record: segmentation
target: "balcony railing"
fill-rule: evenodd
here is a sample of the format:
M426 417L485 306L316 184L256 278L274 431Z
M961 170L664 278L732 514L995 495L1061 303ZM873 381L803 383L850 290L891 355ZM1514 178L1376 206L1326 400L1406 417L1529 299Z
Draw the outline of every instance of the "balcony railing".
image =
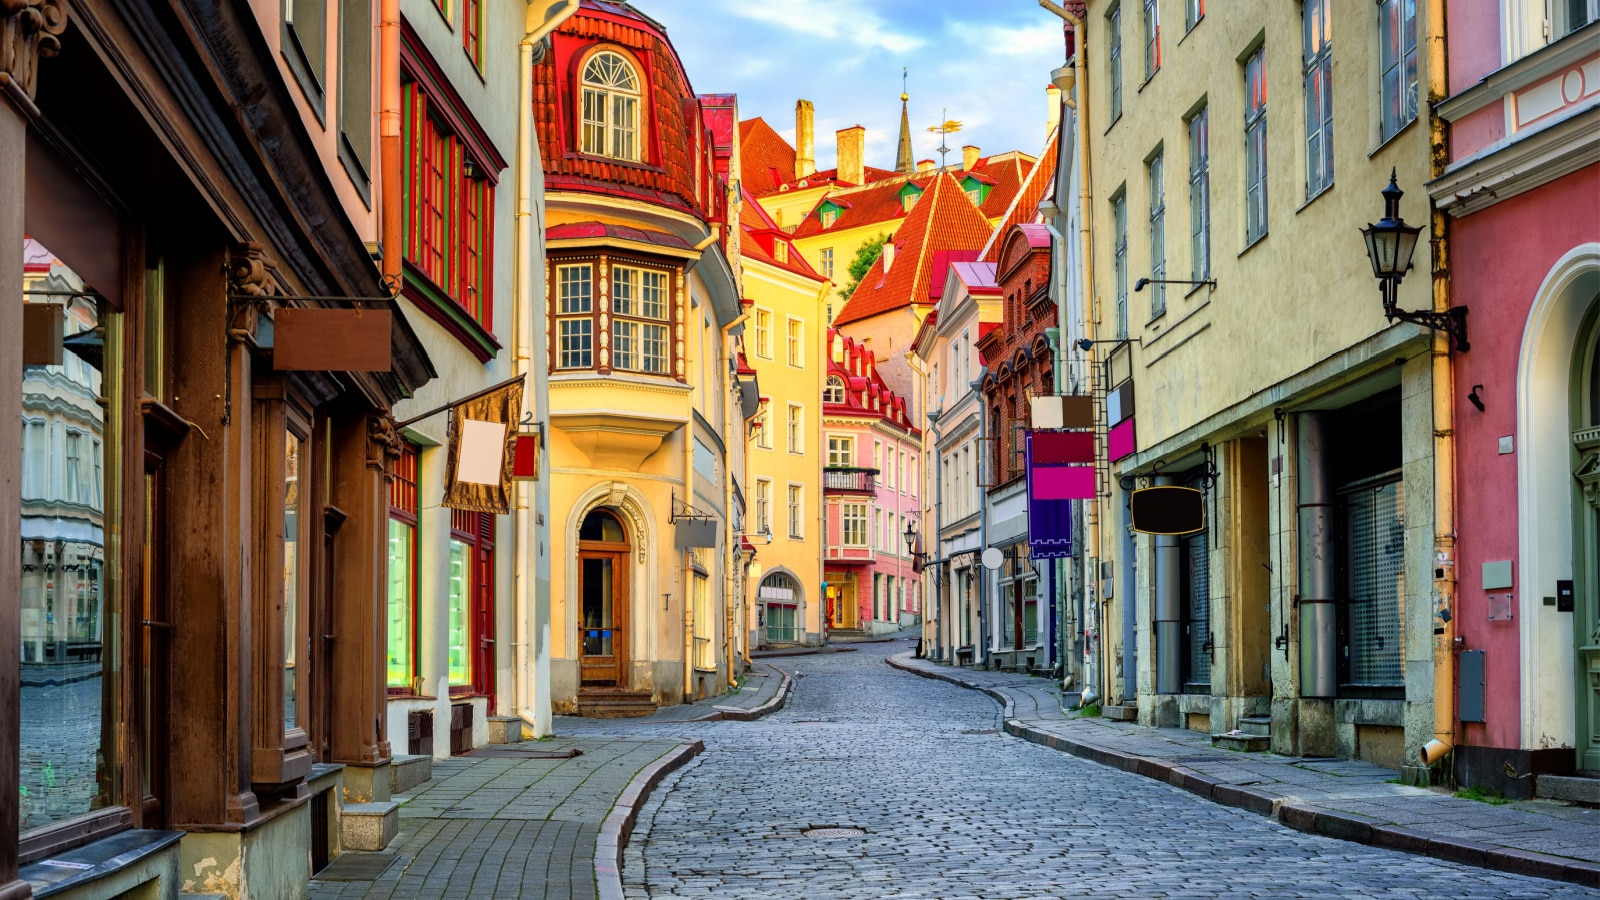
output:
M878 470L874 468L840 467L825 467L824 472L824 492L839 493L866 493L870 494L875 492L875 480Z

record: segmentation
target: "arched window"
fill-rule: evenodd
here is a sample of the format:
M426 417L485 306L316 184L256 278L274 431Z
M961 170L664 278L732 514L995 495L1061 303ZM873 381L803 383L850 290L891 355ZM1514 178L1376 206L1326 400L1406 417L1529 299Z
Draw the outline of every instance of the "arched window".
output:
M626 536L621 524L613 513L604 509L595 509L588 514L580 526L579 541L592 541L610 543L622 543L626 541Z
M827 381L824 399L826 403L837 404L843 404L845 400L845 386L843 380L837 376L830 376Z
M581 93L582 119L582 150L586 153L633 161L641 159L640 112L640 81L632 65L620 54L608 50L594 55L584 66Z

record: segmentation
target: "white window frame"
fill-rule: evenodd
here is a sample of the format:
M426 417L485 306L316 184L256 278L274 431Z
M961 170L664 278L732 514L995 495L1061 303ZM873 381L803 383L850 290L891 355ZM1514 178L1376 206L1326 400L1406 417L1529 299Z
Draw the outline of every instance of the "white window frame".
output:
M1106 13L1109 46L1108 59L1108 91L1110 115L1110 120L1113 124L1121 117L1123 100L1122 43L1121 25L1122 21L1122 11L1120 3Z
M1164 314L1166 308L1165 283L1166 275L1165 228L1164 152L1158 152L1149 162L1147 171L1150 207L1149 212L1149 230L1151 269L1150 299L1152 320Z
M1244 129L1246 188L1245 205L1246 247L1265 237L1269 230L1267 104L1264 97L1264 87L1260 93L1264 98L1258 106L1252 105L1257 92L1252 90L1253 83L1266 81L1264 45L1252 52L1246 61L1244 73L1245 103Z
M1129 333L1128 296L1128 259L1127 196L1125 187L1118 189L1112 198L1113 216L1113 267L1115 282L1115 297L1116 339L1125 339Z
M756 534L766 534L770 528L771 480L766 478L756 478L755 483L755 518Z
M788 452L799 455L804 455L804 407L800 404L792 402L788 404L787 434Z
M867 503L841 503L840 507L841 535L841 547L864 548L868 546L867 523Z
M642 80L632 62L614 50L602 50L585 60L578 106L581 119L580 140L583 153L633 162L641 162L644 142Z
M788 365L795 368L805 368L805 343L804 322L801 318L789 315L786 319L786 356Z
M788 537L792 539L803 539L804 518L803 514L804 500L804 485L791 481L787 485L787 513Z
M1209 178L1209 105L1199 109L1188 121L1190 160L1189 176L1191 224L1191 280L1200 281L1211 278L1210 228L1211 222Z
M829 247L820 249L819 258L821 274L826 278L832 279L834 274L834 248Z
M854 436L844 435L827 435L827 467L836 468L845 468L854 467Z
M759 306L754 309L753 324L755 351L757 357L768 360L773 359L773 352L771 330L771 323L772 315L771 310Z

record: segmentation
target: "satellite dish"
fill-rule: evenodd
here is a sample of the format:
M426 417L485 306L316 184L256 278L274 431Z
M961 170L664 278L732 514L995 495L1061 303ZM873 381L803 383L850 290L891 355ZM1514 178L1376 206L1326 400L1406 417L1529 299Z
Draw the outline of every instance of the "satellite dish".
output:
M999 548L991 547L984 550L981 559L982 565L987 569L993 571L1001 568L1004 560L1004 554Z
M1136 532L1163 535L1183 535L1198 532L1205 528L1204 494L1201 490L1189 487L1164 485L1134 491L1129 499L1133 528Z

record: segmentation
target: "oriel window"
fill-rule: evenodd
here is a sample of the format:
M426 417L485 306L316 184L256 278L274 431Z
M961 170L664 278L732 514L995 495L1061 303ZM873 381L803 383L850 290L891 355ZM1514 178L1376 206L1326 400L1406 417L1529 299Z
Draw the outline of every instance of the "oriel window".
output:
M620 54L612 51L603 51L596 54L585 64L581 88L582 134L582 149L584 153L631 161L641 160L640 113L640 80L632 65Z

